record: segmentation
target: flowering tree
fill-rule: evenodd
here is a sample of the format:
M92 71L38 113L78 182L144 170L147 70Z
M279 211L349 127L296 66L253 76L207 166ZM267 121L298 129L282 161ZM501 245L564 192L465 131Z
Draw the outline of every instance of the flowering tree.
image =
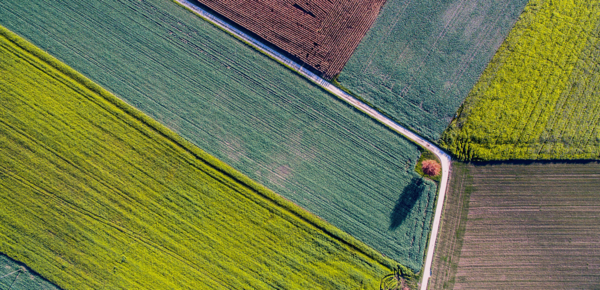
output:
M441 169L441 167L439 163L438 163L434 160L424 160L422 164L422 171L429 176L436 176L440 173Z

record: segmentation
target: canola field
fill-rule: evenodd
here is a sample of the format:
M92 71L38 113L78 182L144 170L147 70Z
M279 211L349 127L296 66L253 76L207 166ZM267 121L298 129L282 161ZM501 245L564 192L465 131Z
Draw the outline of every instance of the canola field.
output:
M430 227L436 188L434 183L422 180L413 170L420 153L417 146L349 106L298 75L171 1L157 0L57 1L53 0L33 1L8 0L0 2L0 23L40 47L196 145L256 181L362 241L387 256L416 271L420 270ZM402 194L415 189L409 203L400 201Z
M446 131L441 143L457 157L464 160L547 159L598 159L600 155L600 96L598 88L600 77L600 64L597 59L600 54L600 4L596 1L548 1L532 0L528 5L523 16L500 49L477 84L473 89L459 112L459 116Z
M396 264L314 216L307 213L202 151L163 126L128 105L71 69L0 26L0 149L0 252L26 265L60 287L66 289L320 289L377 289L381 278Z
M434 0L407 1L402 0L388 0L382 9L376 21L359 45L337 79L341 85L396 121L410 128L431 141L437 142L456 112L506 36L524 8L528 0L481 0L477 1L461 0L440 1Z

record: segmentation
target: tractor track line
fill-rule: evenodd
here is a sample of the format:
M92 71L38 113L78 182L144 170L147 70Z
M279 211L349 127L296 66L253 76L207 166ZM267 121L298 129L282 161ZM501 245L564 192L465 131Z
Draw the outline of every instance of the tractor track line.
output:
M350 105L371 117L392 130L396 132L427 150L432 151L441 162L442 168L442 177L438 187L438 196L436 206L434 219L427 249L420 290L427 290L428 280L431 275L431 266L446 192L450 172L451 162L451 157L435 145L408 129L398 124L324 79L318 76L302 66L264 44L260 41L248 35L216 16L186 0L172 0L174 1L212 24L228 33L264 54L289 68Z

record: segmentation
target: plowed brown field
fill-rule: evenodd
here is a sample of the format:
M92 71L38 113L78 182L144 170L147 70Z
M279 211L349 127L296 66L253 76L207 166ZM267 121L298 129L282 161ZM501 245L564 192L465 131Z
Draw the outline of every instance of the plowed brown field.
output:
M435 257L429 289L596 289L600 282L600 163L550 163L466 165L457 162L453 166L453 175L444 214L444 218Z
M307 0L303 1L285 0L197 0L202 4L274 45L296 57L316 70L322 73L324 78L330 79L339 73L367 31L375 20L385 0Z

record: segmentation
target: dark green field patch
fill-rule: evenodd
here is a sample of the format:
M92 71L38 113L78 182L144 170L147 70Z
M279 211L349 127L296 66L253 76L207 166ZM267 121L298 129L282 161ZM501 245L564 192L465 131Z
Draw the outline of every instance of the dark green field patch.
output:
M0 289L15 290L58 290L60 289L40 276L24 265L4 255L0 254Z
M474 160L545 159L600 159L600 64L597 60L600 56L600 3L596 1L548 1L532 0L526 8L525 12L467 98L456 119L444 133L441 144L461 160Z
M60 62L0 27L0 163L0 252L23 263L64 289L377 289L380 280L396 264L365 245L258 184L194 146L163 126L139 112Z
M9 0L0 2L0 24L23 36L91 79L201 148L255 180L369 245L389 257L417 271L421 268L429 230L436 189L434 183L426 181L403 223L390 230L391 215L401 194L414 178L421 178L413 171L419 153L417 146L349 106L288 69L239 41L171 1L157 0L58 1L54 0L32 1Z
M528 0L486 0L482 1L452 0L447 1L427 0L412 1L400 0L387 0L374 24L365 36L340 74L338 80L342 85L391 117L432 141L437 141L452 119L463 101L508 33Z

